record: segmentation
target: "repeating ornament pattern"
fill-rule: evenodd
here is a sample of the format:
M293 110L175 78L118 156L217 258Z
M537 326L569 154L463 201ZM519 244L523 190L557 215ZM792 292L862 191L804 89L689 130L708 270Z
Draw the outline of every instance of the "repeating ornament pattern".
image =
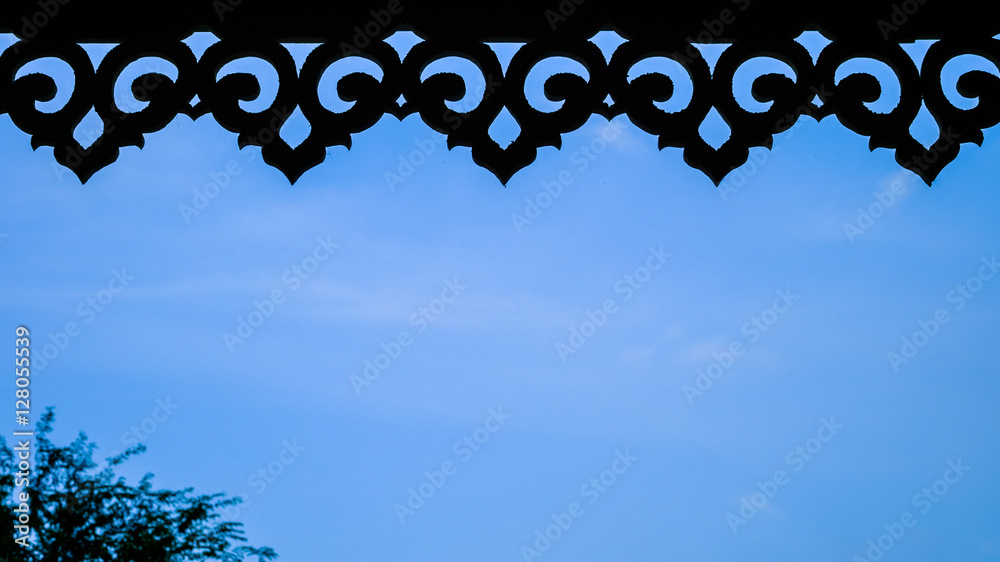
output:
M790 39L746 39L730 43L712 69L691 39L637 39L624 42L608 57L590 40L555 35L524 42L505 69L489 44L471 38L431 39L416 44L403 58L385 41L373 38L362 50L331 41L315 47L299 70L287 47L277 41L226 37L208 48L199 59L183 41L129 39L116 45L95 67L84 48L75 42L19 41L0 54L0 111L30 137L32 148L52 147L55 161L73 171L83 183L118 158L121 146L143 147L145 136L160 130L181 113L195 119L208 115L236 136L238 147L259 146L265 162L281 171L292 182L327 158L329 146L351 147L356 137L388 114L401 119L416 112L428 127L447 136L447 147L470 147L473 160L504 183L535 160L538 147L560 147L563 135L577 129L595 115L609 119L622 114L655 139L659 148L680 147L686 163L707 175L717 186L732 169L747 162L750 147L771 148L774 138L803 118L821 120L832 116L855 133L868 137L870 148L891 148L899 165L914 172L929 185L958 154L963 143L983 143L983 130L1000 123L1000 77L977 70L962 74L955 85L960 95L978 101L971 109L958 109L945 95L941 76L946 63L962 55L978 55L1000 68L1000 41L992 38L936 40L918 66L897 42L842 38L829 43L815 60L802 45ZM857 57L882 61L895 73L901 95L897 106L887 113L876 113L867 106L882 97L882 86L872 74L855 73L836 80L838 69ZM458 74L443 72L424 76L429 65L450 56L472 61L489 87L478 106L460 113L447 105L464 97L470 85ZM278 91L267 110L245 111L240 103L259 98L262 89L256 76L243 72L218 77L224 65L247 56L262 59L278 73ZM758 57L775 59L790 66L795 76L767 73L752 80L752 97L770 106L761 112L742 107L732 89L735 74L746 62ZM565 57L581 64L587 75L559 71L544 81L544 96L562 105L554 111L540 111L526 99L525 80L536 65L550 57ZM27 63L50 57L66 62L76 76L68 103L54 112L42 112L35 105L55 98L56 81L39 73L17 74ZM354 57L369 60L381 69L381 77L354 71L336 83L337 97L352 105L346 111L334 112L320 102L320 80L336 61ZM668 75L651 72L630 78L637 63L659 57L674 60L685 70L694 92L685 108L670 113L657 106L675 96L675 84ZM121 108L115 100L115 86L126 67L144 57L163 59L176 70L175 78L151 71L131 83L131 95L145 106L136 112ZM715 149L699 135L699 127L714 108L731 128L731 137ZM929 146L922 146L909 132L923 102L936 121L940 138ZM490 126L505 109L516 120L521 132L509 146L501 147L489 134ZM298 107L311 126L307 138L294 148L280 136L281 127ZM102 135L86 149L74 138L74 130L92 110L104 121Z

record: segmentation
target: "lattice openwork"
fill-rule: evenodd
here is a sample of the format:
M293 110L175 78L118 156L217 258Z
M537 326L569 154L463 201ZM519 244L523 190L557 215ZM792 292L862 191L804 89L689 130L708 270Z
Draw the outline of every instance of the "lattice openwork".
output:
M774 137L804 118L820 120L832 116L856 133L870 138L870 147L894 149L896 161L929 183L958 156L962 143L983 143L983 130L1000 123L1000 77L974 70L958 78L957 92L979 102L971 109L957 108L944 93L941 76L946 63L965 53L980 56L1000 67L999 26L988 3L916 0L811 6L755 0L701 2L696 6L596 0L468 5L396 0L333 6L312 2L194 1L144 4L79 0L12 1L0 10L0 31L15 32L21 40L0 55L0 111L31 137L32 147L53 146L54 158L84 181L117 159L121 146L143 146L145 135L161 130L180 113L195 119L208 115L236 135L238 146L261 146L264 161L282 171L291 182L326 159L329 146L346 146L387 114L400 119L416 112L429 127L447 136L448 147L470 146L473 160L504 183L535 160L539 146L560 147L562 137L598 114L609 119L623 114L663 147L682 147L684 160L718 184L732 170L747 161L750 147L771 147ZM867 106L883 94L875 76L860 72L836 80L838 68L857 57L882 61L896 74L901 94L897 106L887 113L876 113ZM757 56L777 59L792 68L795 77L769 73L753 79L752 96L770 106L764 111L749 111L736 100L732 85L738 68ZM544 95L562 106L552 112L536 109L525 96L525 81L530 71L543 60L556 56L570 58L586 68L586 76L560 72L546 78ZM488 87L479 105L461 113L447 105L464 97L468 86L460 75L444 72L422 77L431 63L455 55L475 63ZM280 83L268 109L250 113L240 103L260 96L259 79L245 72L218 77L224 65L244 57L258 57L274 67ZM320 103L320 80L333 62L354 56L366 59L381 67L382 76L353 72L337 82L337 95L353 106L340 113ZM75 73L73 92L65 106L52 113L35 106L56 96L54 79L34 72L15 78L24 65L46 56L65 61ZM694 90L688 106L672 113L657 106L673 97L676 84L665 74L649 73L629 79L636 64L659 56L681 64ZM149 103L136 112L121 108L114 98L115 85L126 66L144 57L159 57L176 68L176 79L154 72L139 76L130 87L135 100ZM940 138L929 146L920 145L909 130L923 103L937 122ZM714 108L731 128L731 137L715 149L701 137L699 127ZM282 125L298 107L311 126L307 139L294 148L279 135ZM489 135L490 127L504 109L518 122L520 134L503 148ZM92 110L104 121L102 135L86 149L74 138L74 130ZM399 30L411 30L423 39L402 58L384 39ZM807 30L817 30L832 40L815 59L794 39ZM209 31L221 38L198 58L182 40L194 31ZM608 57L589 39L600 30L615 30L626 40ZM918 67L900 45L918 38L936 39ZM489 44L492 40L524 42L505 69ZM117 44L96 67L80 43L112 42ZM283 43L319 43L299 69ZM704 43L729 43L712 69L701 52Z

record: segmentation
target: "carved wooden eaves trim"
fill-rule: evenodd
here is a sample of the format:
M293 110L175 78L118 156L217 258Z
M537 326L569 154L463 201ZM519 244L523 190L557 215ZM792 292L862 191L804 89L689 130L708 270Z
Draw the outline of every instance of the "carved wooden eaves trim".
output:
M985 2L925 0L806 3L756 0L713 0L694 3L579 0L480 2L363 1L183 0L138 2L81 0L6 0L0 10L0 32L13 33L21 40L0 54L0 110L31 138L32 147L52 146L55 159L85 181L118 158L120 146L143 146L145 135L161 130L180 113L195 119L208 115L236 135L238 146L261 146L264 161L282 171L291 182L326 159L329 146L351 146L354 138L388 114L400 119L416 112L429 127L447 136L448 147L470 146L473 160L504 182L535 160L539 146L560 147L563 135L578 128L595 114L609 119L623 114L664 147L682 147L685 161L718 184L731 170L747 161L750 147L771 147L775 135L792 127L798 119L835 117L852 131L869 138L870 148L894 149L896 161L930 183L959 153L962 143L983 143L983 130L1000 123L1000 77L977 70L958 78L957 92L979 102L973 109L958 109L944 94L941 79L944 64L963 54L979 55L1000 68L1000 21L991 17L996 5ZM440 73L421 78L428 64L450 55L472 60L490 86L477 107L460 113L445 103L463 98L468 87L458 74ZM240 73L217 77L222 66L248 55L266 60L279 75L278 93L268 109L255 113L241 109L240 102L257 98L260 89L256 76ZM563 105L551 113L537 109L525 97L525 79L535 64L554 55L576 60L587 70L587 76L559 72L545 80L545 96ZM881 85L873 75L857 73L835 80L839 67L856 57L880 60L895 72L901 94L897 106L887 113L875 113L865 105L881 97ZM767 73L753 80L752 97L771 106L762 112L749 111L736 102L732 79L742 64L755 57L770 57L788 64L796 77ZM632 67L651 56L677 60L693 85L692 101L683 109L669 114L656 105L673 97L675 84L664 74L650 73L629 79ZM319 81L331 64L345 57L364 57L381 67L382 77L353 72L338 81L337 95L354 106L334 113L320 102ZM23 66L44 56L64 60L75 72L73 92L65 106L51 113L38 110L35 103L53 99L56 87L52 77L33 73L14 78ZM160 57L176 68L176 80L155 72L141 76L132 83L132 95L147 106L133 113L118 106L113 89L124 68L141 57ZM732 129L730 138L716 150L701 137L699 127L714 108ZM923 103L937 122L939 141L924 147L911 136L910 127ZM518 137L504 149L489 136L489 127L504 109L521 127ZM280 137L281 126L298 107L310 124L309 136L295 148ZM85 149L74 137L74 130L91 110L104 120L103 135ZM806 31L818 31L832 41L815 59L794 39ZM402 58L384 39L403 29L423 39ZM590 39L600 30L615 31L626 40L608 58ZM220 39L198 58L182 40L194 33L208 31ZM505 69L488 43L497 41L524 43ZM900 45L918 39L935 40L918 67ZM96 68L81 45L92 42L117 44ZM284 44L319 43L299 70ZM707 42L729 44L712 69L698 48Z

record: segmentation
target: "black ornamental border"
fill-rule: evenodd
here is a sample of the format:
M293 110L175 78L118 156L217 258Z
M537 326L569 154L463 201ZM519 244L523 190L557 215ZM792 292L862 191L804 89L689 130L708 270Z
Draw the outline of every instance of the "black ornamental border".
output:
M195 119L208 115L237 136L238 146L261 146L264 161L282 171L291 183L327 158L329 146L351 147L354 138L388 114L400 119L415 113L431 128L446 135L448 147L469 146L473 160L504 183L535 160L539 146L561 147L562 136L580 127L596 114L611 119L621 114L656 139L659 147L682 147L685 163L704 172L717 186L731 170L747 162L750 147L772 148L773 138L804 117L820 120L832 116L855 133L868 137L870 148L892 148L897 162L930 184L959 153L962 143L983 143L983 130L1000 123L1000 77L981 71L965 72L955 84L960 95L978 100L972 109L958 109L944 94L940 76L946 63L963 54L980 55L1000 68L1000 26L993 3L956 0L855 1L815 4L757 0L713 0L699 3L586 0L479 2L392 0L350 2L221 0L186 0L141 2L80 0L7 0L0 9L0 32L15 33L20 40L0 54L0 110L31 138L32 147L52 146L56 161L74 171L82 182L117 159L122 146L143 146L145 135L161 130L180 113ZM490 87L477 107L457 113L445 103L463 98L468 86L458 74L440 73L421 78L427 65L450 55L472 60ZM555 55L579 61L589 75L557 73L545 80L545 96L562 104L558 111L541 112L527 101L523 84L535 64ZM687 71L694 95L686 108L669 114L655 105L674 96L674 83L664 74L650 73L629 80L631 67L650 56L674 59ZM337 94L353 106L336 113L319 103L319 81L327 67L345 57L364 57L382 68L382 78L352 72L337 82ZM268 109L246 112L239 103L258 97L261 87L253 74L239 73L217 78L221 67L247 55L264 59L279 75L278 93ZM881 97L882 87L873 75L858 72L835 81L838 68L855 57L883 61L895 73L901 92L897 106L887 113L875 113L865 105ZM795 77L766 73L752 81L752 97L771 105L761 113L747 110L734 99L733 77L742 64L755 57L772 57L789 65ZM63 108L47 114L35 105L54 98L57 86L51 77L35 73L14 78L23 66L44 56L64 60L75 73L73 92ZM132 95L147 106L133 113L118 106L113 89L124 68L144 56L164 59L176 68L176 79L151 71L132 81ZM713 108L728 123L732 136L716 149L702 139L697 129ZM923 103L939 125L938 141L923 147L908 132ZM489 127L504 109L519 123L520 135L505 149L489 136ZM278 132L297 107L311 124L309 136L292 148ZM101 137L84 149L72 133L91 110L104 121ZM589 39L603 29L615 31L627 40L608 58ZM399 30L413 31L422 40L402 58L384 39ZM832 41L815 59L794 39L806 31L818 31ZM197 31L213 33L220 39L197 58L182 40ZM299 70L283 43L319 43ZM504 69L488 42L524 43ZM901 45L918 39L935 41L918 67ZM80 44L97 42L116 44L96 68ZM729 45L711 69L698 48L707 42Z

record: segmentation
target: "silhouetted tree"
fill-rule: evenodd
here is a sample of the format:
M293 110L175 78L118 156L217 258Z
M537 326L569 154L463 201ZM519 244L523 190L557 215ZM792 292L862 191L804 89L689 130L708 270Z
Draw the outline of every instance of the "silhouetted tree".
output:
M100 561L133 562L241 561L250 556L258 556L257 561L270 561L278 556L268 547L233 546L232 542L245 542L241 523L222 521L218 509L240 503L240 498L226 498L224 494L192 495L193 488L176 491L152 489L152 474L147 473L135 487L128 485L123 477L116 478L112 468L146 449L141 444L107 460L108 467L100 471L91 456L97 447L82 431L69 447L55 447L49 439L55 414L50 407L38 422L31 442L32 466L25 489L30 495L30 535L25 548L14 541L23 536L16 531L19 502L15 501L15 476L19 471L13 449L0 436L0 524L6 524L5 540L0 545L0 560L7 562L93 562Z

